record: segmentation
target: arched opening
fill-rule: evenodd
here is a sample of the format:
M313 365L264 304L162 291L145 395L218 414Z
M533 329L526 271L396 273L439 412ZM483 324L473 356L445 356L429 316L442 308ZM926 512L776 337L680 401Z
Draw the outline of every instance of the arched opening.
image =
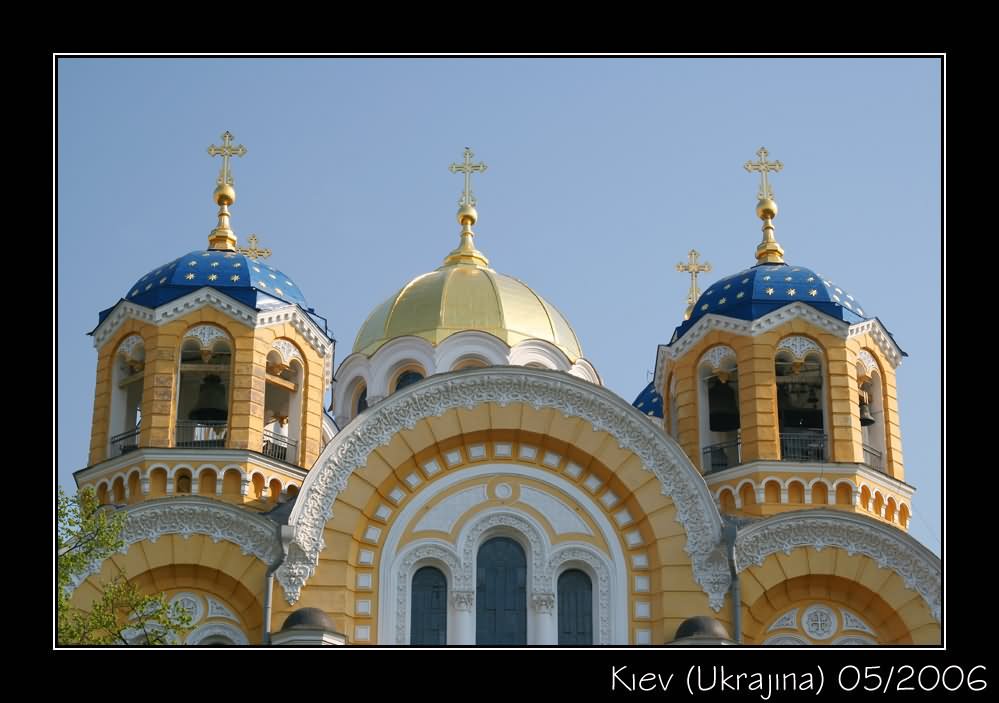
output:
M123 477L119 477L114 480L112 487L112 495L114 504L120 505L125 503L125 483Z
M886 471L885 454L885 421L883 391L880 373L874 369L868 377L864 364L858 364L858 377L860 381L859 396L859 413L862 436L864 464L878 471Z
M781 503L781 488L778 481L766 481L764 488L765 502L772 504L777 504Z
M862 486L860 493L860 506L865 510L869 511L871 508L871 492L868 486Z
M237 499L241 497L241 491L242 477L239 469L231 469L226 471L223 476L223 496L228 498Z
M472 356L460 359L455 363L451 370L456 371L479 368L484 368L490 365L485 360L479 357Z
M294 497L298 495L299 491L299 487L293 484L289 484L286 489L286 493L289 499Z
M885 519L889 522L894 522L896 514L897 508L896 502L894 498L889 498L887 501L885 511Z
M186 469L181 469L176 472L174 477L175 483L175 493L180 494L190 494L192 490L192 478L190 470Z
M846 483L840 483L836 488L836 505L847 506L852 505L852 494L853 492L851 486Z
M885 503L883 495L879 492L875 492L873 507L873 512L877 515L883 517Z
M723 490L720 495L720 504L722 512L732 513L736 510L735 498L731 490Z
M671 373L671 377L667 387L669 390L668 406L669 420L669 430L670 434L674 439L678 439L678 423L677 410L676 381L675 377Z
M150 487L149 496L153 498L165 496L167 483L167 471L162 468L157 468L150 471L149 478Z
M411 610L410 643L414 645L429 645L433 646L446 644L447 622L447 591L446 580L443 573L435 567L428 566L418 569L412 579L411 597L412 605Z
M128 493L130 502L134 502L141 498L141 481L139 471L133 471L128 478Z
M569 569L559 576L557 587L558 607L558 645L593 645L593 604L592 583L589 575L579 569Z
M143 392L145 351L143 343L138 335L130 335L120 345L113 358L109 436L109 459L137 449L141 422L141 408Z
M823 364L820 354L814 351L808 352L803 359L795 358L789 350L783 348L775 356L775 371L781 453L782 461L815 462L827 462L827 437L825 427L825 397Z
M476 643L482 645L527 645L526 626L527 622L526 599L527 566L524 549L514 540L507 537L496 537L484 543L478 551L476 574Z
M278 503L282 493L281 481L275 478L269 482L269 498L271 503Z
M829 495L827 485L821 482L817 482L812 486L811 499L812 504L819 505L827 505L829 501Z
M210 497L215 497L217 489L217 473L211 469L204 469L199 475L199 495Z
M216 327L200 326L189 331L181 346L176 423L176 447L225 448L228 423L229 393L231 386L232 347L225 334Z
M739 494L741 501L743 507L751 506L756 504L756 496L755 491L751 483L744 483L739 490Z
M110 500L110 496L107 483L103 481L98 487L96 493L97 500L100 505L104 505L109 504Z
M902 504L899 510L899 525L903 528L907 528L909 522L910 516L910 512L908 507L906 504Z
M703 473L708 474L723 470L740 464L740 421L737 367L735 355L723 347L714 347L706 352L699 367L699 423Z
M264 477L258 473L253 473L251 484L252 482L253 495L255 499L260 500L264 499L264 492L266 485Z
M265 428L263 432L262 453L272 458L294 464L298 464L298 449L300 437L302 388L304 381L304 368L299 358L292 358L286 363L280 352L275 348L267 354L264 411ZM295 349L288 341L287 348Z
M394 385L394 391L399 391L421 380L425 377L423 373L417 370L412 369L408 369L399 374Z
M788 485L788 502L792 504L805 504L804 493L804 485L798 481L791 481Z
M364 411L368 408L367 395L367 387L362 383L358 388L353 397L352 401L353 417L355 417Z

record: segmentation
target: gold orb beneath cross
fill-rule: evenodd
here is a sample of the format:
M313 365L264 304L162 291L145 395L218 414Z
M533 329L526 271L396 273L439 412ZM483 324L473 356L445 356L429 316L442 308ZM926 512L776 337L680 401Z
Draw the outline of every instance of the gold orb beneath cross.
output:
M233 204L236 198L236 194L234 188L228 184L219 184L213 192L213 199L216 204L221 205L229 205Z
M463 225L467 224L472 225L476 223L478 215L477 216L477 211L472 205L462 205L457 214L457 219L459 224Z
M760 219L775 218L778 212L778 208L776 202L771 199L761 199L756 206L756 214Z

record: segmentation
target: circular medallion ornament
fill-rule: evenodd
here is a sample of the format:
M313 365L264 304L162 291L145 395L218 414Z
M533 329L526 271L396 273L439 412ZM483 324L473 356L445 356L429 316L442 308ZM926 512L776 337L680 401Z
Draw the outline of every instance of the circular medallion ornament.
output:
M817 640L824 640L830 638L835 633L838 628L836 615L833 610L823 605L813 605L806 609L802 617L802 627L807 635Z
M189 592L183 592L175 595L168 603L171 607L178 602L190 616L192 625L201 620L204 614L204 606L201 600L196 594Z
M506 483L501 483L496 486L495 491L497 497L504 500L510 498L512 495L512 489L510 485Z

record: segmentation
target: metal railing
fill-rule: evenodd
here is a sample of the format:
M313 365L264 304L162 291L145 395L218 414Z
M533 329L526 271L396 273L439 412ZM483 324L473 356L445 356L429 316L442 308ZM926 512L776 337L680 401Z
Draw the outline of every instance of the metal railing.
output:
M820 432L787 432L780 434L781 456L782 461L818 462L826 463L827 436Z
M175 447L218 448L224 448L225 444L228 425L226 421L215 422L199 421L185 421L177 420Z
M138 449L138 440L140 429L135 427L135 429L110 437L111 453L111 457L116 457Z
M297 442L279 434L264 429L263 436L262 453L269 457L283 461L291 461L293 464L296 457L295 450L297 446Z
M864 464L869 467L878 471L884 472L883 461L883 456L881 452L870 446L865 444L863 446Z
M724 470L741 464L741 441L737 439L704 447L702 451L702 465L705 474L709 474Z

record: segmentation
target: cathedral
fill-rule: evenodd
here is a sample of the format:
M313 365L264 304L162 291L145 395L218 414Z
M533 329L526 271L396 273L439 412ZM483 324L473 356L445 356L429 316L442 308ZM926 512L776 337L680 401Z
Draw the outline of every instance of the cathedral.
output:
M231 167L246 151L227 131L209 153L222 159L213 197L219 216L207 245L149 269L98 315L96 381L88 464L74 474L78 488L93 487L102 503L127 515L124 548L74 579L72 604L85 609L119 569L144 590L183 604L193 623L183 645L653 645L699 643L738 645L940 645L942 576L939 558L908 534L914 487L905 482L895 375L905 353L874 312L829 277L785 258L773 225L779 211L768 176L783 167L763 149L744 167L760 180L756 211L763 233L751 259L747 216L746 269L722 276L700 292L696 276L709 270L694 251L678 269L692 276L687 309L657 352L653 379L633 403L606 389L568 319L524 282L493 269L474 239L478 214L470 180L485 168L469 150L449 170L464 177L455 246L436 269L415 276L392 293L371 290L371 312L337 365L328 325L290 274L271 266L254 236L242 247L229 221L236 197Z

